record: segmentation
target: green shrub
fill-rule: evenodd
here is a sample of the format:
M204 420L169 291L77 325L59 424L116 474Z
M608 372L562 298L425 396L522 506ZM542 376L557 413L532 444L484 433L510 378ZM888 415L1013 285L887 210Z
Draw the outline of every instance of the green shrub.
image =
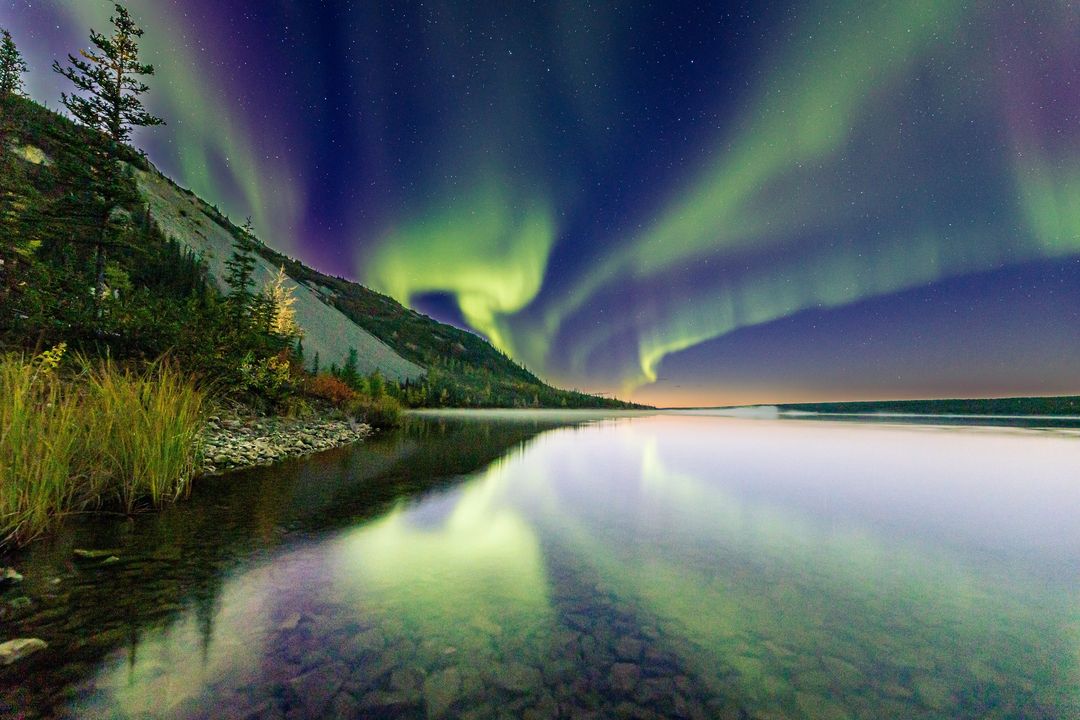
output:
M358 396L350 403L349 411L356 419L366 423L375 428L384 429L398 426L401 421L401 407L398 401L390 396L385 395L375 398L364 396Z

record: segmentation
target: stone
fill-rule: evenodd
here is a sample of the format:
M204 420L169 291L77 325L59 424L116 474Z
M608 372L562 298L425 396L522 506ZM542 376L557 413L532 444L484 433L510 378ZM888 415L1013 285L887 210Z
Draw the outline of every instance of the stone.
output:
M663 702L675 695L675 682L670 678L663 677L645 679L638 683L634 691L634 700L641 705L651 705Z
M374 690L366 694L361 703L362 709L374 711L379 715L387 715L396 716L405 712L411 707L417 704L416 699L399 692L391 691Z
M0 568L0 587L8 585L12 585L23 581L23 576L10 567Z
M641 676L641 671L638 665L631 663L615 663L612 667L610 673L610 683L613 690L618 693L627 694L633 691Z
M615 647L616 657L621 660L638 660L643 652L643 645L642 641L630 636L623 636L618 641Z
M920 676L913 681L914 689L918 699L928 707L934 710L943 710L951 704L951 693L947 684L933 676Z
M850 720L851 716L843 706L824 696L805 692L796 692L796 702L800 710L808 717L818 720Z
M286 618L279 626L279 630L292 630L297 627L301 619L301 613L293 613Z
M845 660L830 656L822 657L822 661L827 671L832 677L836 681L849 688L860 684L864 681L862 674L855 665Z
M455 667L451 667L429 676L424 682L423 695L427 711L427 717L431 720L443 716L457 700L461 693L462 680L460 671Z
M424 680L424 675L418 670L414 668L398 668L393 671L389 681L391 689L412 697L419 697Z
M304 708L310 717L322 717L330 703L341 687L342 681L334 667L329 665L325 665L297 677L290 681L290 686L298 701Z
M541 687L543 683L541 672L537 669L519 662L513 662L499 671L494 681L502 688L514 693L528 693Z
M72 551L76 558L85 560L104 559L115 556L115 551L111 550L96 550L76 549Z
M382 650L384 643L383 639L376 630L370 629L359 632L352 637L348 644L348 652L352 657L361 658L372 654Z
M47 643L42 640L35 638L17 638L0 644L0 664L5 665L10 665L36 652L48 648Z
M331 704L331 716L336 718L347 719L356 717L360 717L360 705L350 694L340 691Z

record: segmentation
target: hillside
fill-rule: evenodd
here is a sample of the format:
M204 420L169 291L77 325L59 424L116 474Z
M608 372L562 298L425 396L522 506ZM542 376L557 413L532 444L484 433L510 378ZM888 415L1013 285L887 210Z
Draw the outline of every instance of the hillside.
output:
M203 258L211 277L223 287L224 263L231 256L238 228L212 207L192 193L182 190L151 165L145 170L137 169L135 173L140 193L147 203L154 222L165 236L179 241ZM327 366L344 364L350 347L357 349L359 373L369 374L377 370L389 379L398 382L418 379L425 373L422 367L402 357L372 334L351 321L301 281L293 284L297 321L304 331L304 345L309 354L319 353L321 359ZM273 278L280 263L272 263L265 257L258 257L254 279L257 286L262 286Z
M294 291L296 320L302 329L306 363L310 369L317 355L322 369L343 366L352 349L356 351L356 370L364 376L377 372L400 388L400 397L413 406L470 406L625 407L617 401L551 387L478 336L410 310L394 300L342 278L325 275L260 243L252 280L261 288L283 267ZM85 197L90 131L24 97L10 100L2 184L5 223L0 230L17 238L34 238L46 267L84 263L95 229L86 221L95 198ZM133 195L126 208L139 239L109 256L122 260L122 283L130 298L139 293L157 302L164 286L179 285L184 274L200 273L221 292L225 292L225 265L242 230L214 206L165 177L144 156L132 149L126 154ZM18 321L4 329L7 337L31 346L79 335L80 318L86 319L73 311L60 323L47 317L32 325L36 337L19 337ZM144 331L131 343L139 353L151 353L171 337L166 333L147 339ZM35 306L28 295L19 318L26 318ZM42 286L49 286L51 271L37 279ZM101 343L101 332L82 342ZM181 307L164 309L181 313ZM123 335L123 325L113 333Z

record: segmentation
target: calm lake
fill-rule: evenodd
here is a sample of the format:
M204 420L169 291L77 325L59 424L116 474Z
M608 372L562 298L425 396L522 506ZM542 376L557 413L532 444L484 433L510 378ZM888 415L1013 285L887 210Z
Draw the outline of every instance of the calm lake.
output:
M157 718L815 718L1080 718L1080 435L1078 431L723 417L707 414L608 415L494 412L425 415L398 432L304 460L203 481L191 501L154 516L77 522L13 559L27 580L3 595L0 638L40 637L51 647L0 671L0 717ZM119 562L76 560L74 548L111 550Z

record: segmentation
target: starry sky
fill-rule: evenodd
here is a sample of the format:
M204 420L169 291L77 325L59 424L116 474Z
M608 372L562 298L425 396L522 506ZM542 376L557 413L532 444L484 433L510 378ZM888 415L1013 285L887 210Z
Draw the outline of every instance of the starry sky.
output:
M432 316L473 329L551 382L668 406L788 401L1080 393L1080 4L1071 1L831 0L708 2L238 0L130 0L128 6L145 29L144 56L158 67L148 105L170 124L135 136L162 170L239 219L251 214L263 241L321 270L362 282ZM112 3L95 0L0 0L0 25L10 28L32 67L27 89L54 108L64 81L47 70L53 59L84 46L88 27L104 30Z

